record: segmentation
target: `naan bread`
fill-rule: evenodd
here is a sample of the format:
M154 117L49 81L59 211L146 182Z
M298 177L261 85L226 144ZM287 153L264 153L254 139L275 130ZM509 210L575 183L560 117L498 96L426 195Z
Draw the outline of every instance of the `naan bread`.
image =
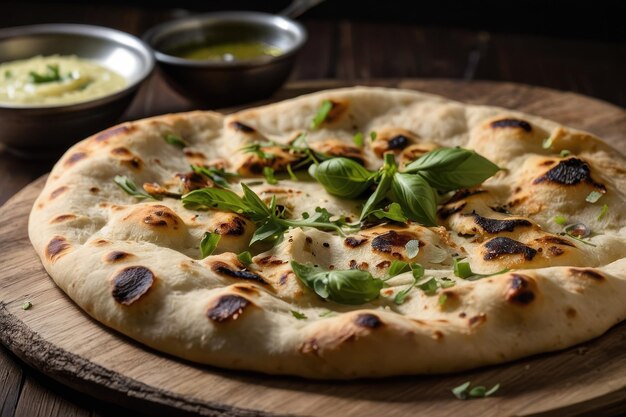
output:
M207 112L194 112L161 116L116 126L76 144L58 161L31 212L29 236L51 278L84 310L100 322L158 350L194 361L222 367L318 378L377 377L404 374L452 372L560 349L594 338L626 318L626 241L625 214L626 167L624 157L594 136L540 118L500 108L467 105L431 95L402 90L357 87L317 93L229 115ZM278 246L257 256L247 269L235 256L246 249L255 226L250 220L231 212L186 210L177 197L143 202L123 192L112 179L122 174L156 192L186 191L208 185L190 172L189 164L223 167L249 176L260 174L264 162L238 150L244 145L267 139L286 144L306 129L325 98L334 105L322 127L308 134L311 148L361 161L371 170L381 166L383 152L394 151L399 161L409 161L434 148L460 146L473 149L504 169L476 189L458 193L438 209L439 227L382 225L345 237L314 229L290 229ZM376 301L354 307L324 301L297 279L289 265L290 260L338 269L361 268L383 278L392 259L407 259L405 243L418 238L422 246L415 260L426 268L426 276L454 278L456 285L432 297L415 288L400 306L393 302L394 295L412 282L410 272L393 278ZM261 184L251 188L266 200L274 195L295 214L321 206L336 214L358 218L361 202L329 196L318 183L282 180L276 185ZM552 220L557 214L588 225L594 232L589 245L559 234L563 228ZM508 272L469 282L452 274L452 256L466 256L475 272L487 274L510 268ZM200 260L199 241L205 231L222 234L216 253ZM361 149L353 144L354 133L376 131L378 138ZM294 156L276 149L272 167L282 169ZM169 134L179 135L189 145L182 151L162 139ZM595 205L584 200L594 190L605 194ZM544 150L542 141L551 136L552 148ZM297 319L291 311L303 313L308 319ZM599 218L603 203L610 209ZM561 157L559 151L570 150L570 156Z

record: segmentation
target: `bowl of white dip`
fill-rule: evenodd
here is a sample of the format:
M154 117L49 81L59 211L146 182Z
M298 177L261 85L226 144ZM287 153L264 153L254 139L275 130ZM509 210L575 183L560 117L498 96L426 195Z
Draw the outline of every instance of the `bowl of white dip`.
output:
M154 67L154 59L150 48L137 38L129 34L105 27L71 24L46 24L0 29L0 127L0 140L10 151L25 156L33 156L56 153L74 143L115 123L131 102L142 83L148 78Z

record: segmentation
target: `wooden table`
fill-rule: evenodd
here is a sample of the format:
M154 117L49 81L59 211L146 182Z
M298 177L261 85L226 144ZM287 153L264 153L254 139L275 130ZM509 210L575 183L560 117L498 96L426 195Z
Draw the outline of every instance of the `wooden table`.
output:
M626 107L626 44L495 33L457 29L433 28L391 23L359 22L329 19L303 20L311 38L300 56L292 77L293 81L308 79L336 79L351 82L376 78L398 79L411 77L502 80L539 85L582 93ZM23 416L137 416L137 412L125 410L113 405L87 397L57 383L25 365L5 349L0 347L0 417ZM148 10L118 6L53 6L39 5L34 13L28 3L4 6L4 12L0 17L0 27L43 22L77 22L109 26L139 35L152 25L175 16L181 11L165 9ZM123 119L134 119L164 112L190 110L192 105L171 91L157 73L142 91ZM0 148L0 204L26 185L50 169L55 160L28 161L16 158Z

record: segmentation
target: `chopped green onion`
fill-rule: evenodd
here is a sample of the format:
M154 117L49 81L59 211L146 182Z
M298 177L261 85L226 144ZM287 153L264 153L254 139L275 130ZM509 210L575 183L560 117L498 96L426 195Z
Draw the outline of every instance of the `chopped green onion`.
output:
M215 250L222 236L216 233L205 232L202 237L200 244L201 257L204 258L212 254Z
M436 294L438 288L438 284L435 278L431 278L431 279L422 284L418 285L417 287L421 289L426 295L432 295Z
M585 200L590 203L596 203L603 195L602 193L595 191L593 191L589 193Z
M305 314L297 311L291 310L290 310L292 314L296 319L300 320L304 320L308 318Z
M455 286L456 282L450 278L444 277L439 280L440 287L443 288L449 288Z
M22 304L21 308L24 310L28 310L32 307L32 303L30 301L26 301Z
M571 154L571 152L569 150L565 149L560 151L560 157L564 158L570 156Z
M448 299L448 297L445 293L441 293L438 298L438 305L442 307L444 306Z
M596 219L597 220L599 221L600 220L605 216L608 211L608 207L609 208L607 204L604 204L599 214Z
M353 138L353 141L355 145L359 147L363 147L364 145L364 137L363 133L359 132L360 133L355 134Z
M469 277L473 275L473 271L472 271L469 263L467 262L462 262L457 258L456 257L453 261L454 275L456 276L464 279Z
M377 136L377 132L375 131L371 131L370 133L370 137L372 142L376 140Z
M543 149L548 149L552 146L553 140L553 139L550 135L550 137L544 139L542 145Z
M556 215L554 218L554 222L559 225L566 225L567 223L567 218L564 216L560 215Z
M263 174L268 184L274 185L278 183L278 182L274 175L274 169L267 166L263 168Z
M313 131L314 130L318 129L327 117L332 109L333 105L330 100L324 100L321 105L315 116L311 122L310 127Z
M180 136L173 134L167 134L164 138L165 141L169 144L177 147L182 148L186 147L187 145L182 139Z
M291 164L288 164L286 168L291 180L294 181L299 181L299 179L295 174L292 169Z
M402 273L407 272L411 269L408 263L403 261L397 260L393 260L388 270L388 273L389 277L393 277Z
M469 398L483 398L488 397L494 394L499 388L500 384L494 385L491 389L487 390L487 388L483 386L477 386L470 389L470 383L472 382L468 381L452 389L452 393L456 396L455 397L461 400L465 400Z
M250 252L249 251L245 251L237 255L237 259L245 265L250 265L252 262L252 256Z

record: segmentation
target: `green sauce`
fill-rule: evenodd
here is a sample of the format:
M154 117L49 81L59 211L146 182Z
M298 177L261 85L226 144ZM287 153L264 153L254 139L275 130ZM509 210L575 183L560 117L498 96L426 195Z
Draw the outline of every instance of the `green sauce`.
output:
M170 54L176 56L186 59L195 60L213 60L226 62L240 60L248 60L268 56L274 57L280 55L284 52L279 48L272 45L261 42L232 42L234 43L208 44L193 44L180 47L170 51Z

